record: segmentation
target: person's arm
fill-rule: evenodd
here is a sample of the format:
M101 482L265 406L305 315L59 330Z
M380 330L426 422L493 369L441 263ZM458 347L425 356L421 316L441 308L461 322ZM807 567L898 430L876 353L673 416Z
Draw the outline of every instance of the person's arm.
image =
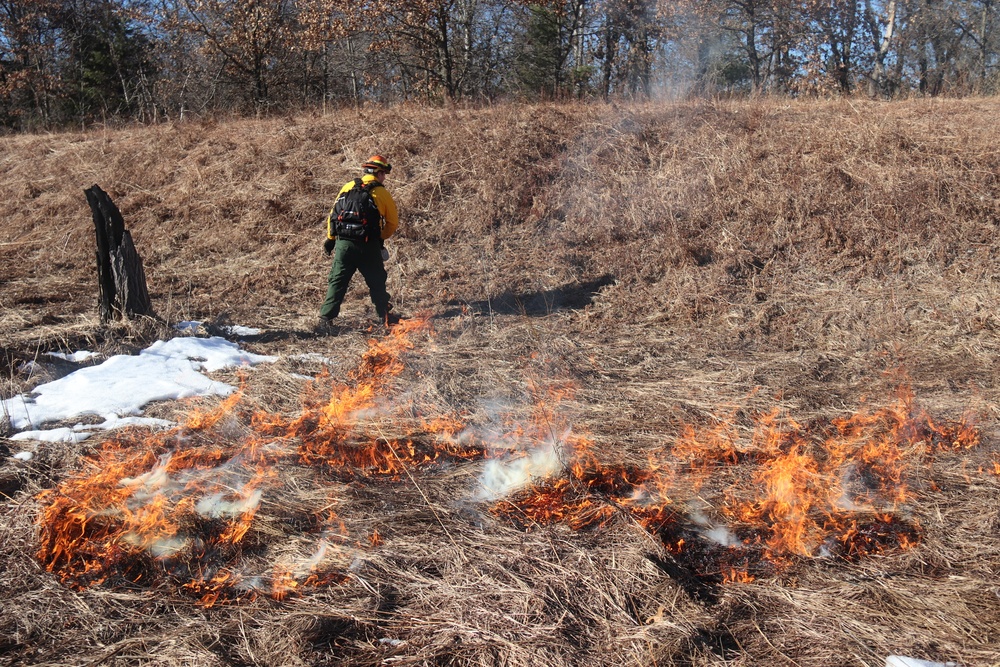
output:
M327 233L327 240L336 240L336 234L334 233L333 224L332 222L334 213L333 209L331 209L327 216L325 221Z
M389 238L394 234L398 227L399 220L397 207L392 197L385 187L379 187L373 191L372 196L376 204L383 219L383 224L380 237L384 240Z

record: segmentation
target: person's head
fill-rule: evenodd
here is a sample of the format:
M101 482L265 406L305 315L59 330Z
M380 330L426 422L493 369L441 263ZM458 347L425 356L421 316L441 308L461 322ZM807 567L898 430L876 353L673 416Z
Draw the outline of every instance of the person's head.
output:
M391 172L392 166L387 159L380 155L374 155L365 162L362 166L365 174L373 174L380 183L387 174Z

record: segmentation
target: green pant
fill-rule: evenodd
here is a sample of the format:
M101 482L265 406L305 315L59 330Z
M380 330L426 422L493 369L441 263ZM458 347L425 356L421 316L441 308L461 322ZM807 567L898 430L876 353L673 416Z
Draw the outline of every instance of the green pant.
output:
M356 271L360 271L367 284L372 302L380 319L384 319L391 308L389 295L386 290L387 276L381 254L382 245L378 242L365 242L337 239L334 251L334 260L328 278L328 290L320 311L320 317L333 318L338 316L341 304L345 296L351 279Z

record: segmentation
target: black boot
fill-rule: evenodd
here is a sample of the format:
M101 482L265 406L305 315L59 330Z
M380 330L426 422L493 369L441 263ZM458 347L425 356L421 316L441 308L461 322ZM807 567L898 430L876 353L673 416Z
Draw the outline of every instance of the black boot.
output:
M377 315L378 326L389 328L397 324L401 321L402 317L390 311L391 312L379 313Z
M320 316L314 330L317 335L332 335L336 333L332 318Z

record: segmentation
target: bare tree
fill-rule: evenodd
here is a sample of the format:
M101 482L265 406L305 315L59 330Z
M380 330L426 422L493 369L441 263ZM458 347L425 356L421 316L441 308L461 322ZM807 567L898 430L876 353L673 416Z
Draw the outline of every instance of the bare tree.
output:
M58 68L58 33L54 18L59 12L59 3L54 0L3 0L0 4L0 90L6 105L2 112L8 116L8 122L23 126L38 121L44 124L53 120L55 105L62 91Z
M176 12L181 28L201 37L206 52L218 58L221 64L221 70L241 85L243 95L252 102L254 110L260 110L269 100L271 77L279 60L287 56L288 37L292 0L177 0Z
M865 0L864 19L873 59L873 66L869 81L869 95L874 96L887 96L891 93L887 76L886 60L892 47L894 34L896 26L897 0L888 0L877 8L871 0Z

